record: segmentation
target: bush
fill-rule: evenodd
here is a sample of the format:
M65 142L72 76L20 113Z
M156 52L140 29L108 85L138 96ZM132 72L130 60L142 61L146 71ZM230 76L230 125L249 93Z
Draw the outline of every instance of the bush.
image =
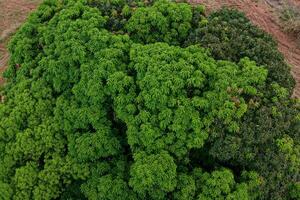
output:
M283 27L288 33L291 33L296 36L299 47L300 45L300 10L299 12L300 7L295 5L290 5L289 3L285 2L285 5L280 12L281 12L281 14L280 18L282 19Z
M274 199L297 198L299 177L299 106L288 98L288 90L275 83L269 84L267 67L261 66L247 58L240 58L236 62L214 59L208 50L194 44L184 48L184 37L195 29L197 20L204 24L203 7L193 8L185 4L177 4L166 1L152 3L72 0L64 1L46 0L19 30L10 43L11 56L9 69L5 73L8 82L3 92L5 99L0 105L0 197L4 199L141 199ZM168 29L158 35L157 19L144 20L147 12L157 15L163 15ZM126 16L112 15L114 9L118 12L128 6L131 14ZM182 36L179 28L181 23L189 25ZM137 26L153 28L150 32L135 28ZM102 5L107 5L104 13Z
M186 43L188 45L198 43L202 46L210 49L213 57L216 59L227 60L237 62L242 58L247 57L254 61L259 65L263 65L269 70L268 79L268 84L275 82L288 89L291 94L295 84L295 82L291 75L289 66L285 63L284 58L277 49L277 45L271 36L256 27L246 18L244 14L238 11L224 8L212 14L208 17L208 23L203 25L201 24L195 29L191 33Z
M277 46L271 37L251 24L244 14L234 10L224 8L212 14L208 17L208 23L203 25L201 24L190 34L189 39L186 44L190 44L199 43L203 46L209 48L212 54L215 59L228 59L235 62L246 56L267 68L269 72L266 85L258 90L264 94L254 99L248 99L251 104L239 125L240 129L239 134L230 134L223 130L221 126L215 125L215 133L206 144L205 149L210 149L207 156L212 158L215 162L226 163L239 168L242 166L246 168L254 169L265 178L265 185L261 187L262 195L261 199L281 199L290 186L290 182L297 182L299 179L299 170L291 174L288 168L290 166L279 164L288 162L276 145L276 139L284 137L285 134L292 136L296 142L299 135L298 129L299 121L295 118L299 112L299 104L290 101L289 96L294 88L294 81L282 56L277 50ZM277 180L280 173L280 181ZM287 89L280 88L281 85Z

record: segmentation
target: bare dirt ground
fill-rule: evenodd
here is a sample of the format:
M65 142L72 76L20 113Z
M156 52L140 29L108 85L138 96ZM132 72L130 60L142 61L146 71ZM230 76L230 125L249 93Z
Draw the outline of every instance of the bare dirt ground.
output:
M279 47L280 52L284 54L286 61L292 66L291 72L294 77L296 81L296 85L293 96L300 98L300 48L297 46L295 37L284 32L280 25L280 21L278 17L278 10L283 3L279 0L191 0L188 2L195 3L200 3L206 5L208 12L222 7L223 6L227 6L231 7L236 8L246 13L252 22L257 25L270 34L277 40ZM300 6L300 0L290 0L289 4L290 3L295 5Z
M3 74L1 73L5 70L9 55L8 54L6 51L5 47L1 44L0 45L0 73ZM4 82L3 78L0 75L0 84L1 86Z
M7 40L17 29L25 20L27 16L31 11L35 9L39 2L39 0L0 0L0 73L2 73L6 67L8 61L9 55L6 49ZM0 86L4 82L2 78L2 76L0 76Z
M201 3L206 5L208 11L214 10L224 6L236 8L246 13L253 23L257 25L270 34L278 41L279 49L284 55L287 61L292 67L291 72L296 80L297 84L293 95L300 98L300 48L296 44L294 36L289 35L283 31L278 19L278 7L282 6L282 0L189 0L190 3ZM0 73L6 68L9 55L6 50L5 46L8 39L24 21L29 13L37 6L40 0L0 0ZM300 0L289 0L291 3L300 6ZM0 76L0 84L4 82Z

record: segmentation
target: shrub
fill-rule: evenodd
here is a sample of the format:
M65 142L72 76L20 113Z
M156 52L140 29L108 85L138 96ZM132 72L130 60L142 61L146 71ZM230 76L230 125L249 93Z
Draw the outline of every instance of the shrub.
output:
M281 16L280 17L282 20L283 24L283 28L289 33L291 33L296 36L299 47L300 45L300 15L299 6L293 5L286 2L285 3L285 4L280 12L281 12Z
M238 11L224 8L212 14L208 17L208 23L203 25L201 23L196 29L192 31L186 43L188 45L198 43L202 46L210 49L213 57L216 59L227 60L237 62L242 58L247 57L254 61L256 61L258 65L263 65L269 70L268 79L268 84L275 82L288 89L291 94L295 84L295 82L291 75L289 66L286 64L282 55L277 49L277 45L270 35L269 35L253 25L251 23L245 16L244 14Z
M238 134L230 134L223 130L221 126L215 125L214 137L210 137L204 149L209 149L209 153L205 157L212 157L213 162L229 163L234 167L242 167L254 169L265 178L265 185L261 187L262 196L259 198L274 199L282 199L289 187L299 180L299 171L290 174L289 165L279 164L288 162L276 145L276 139L284 137L285 134L292 136L294 141L297 141L299 121L296 118L299 111L299 104L291 101L289 97L294 86L294 81L282 56L277 50L277 46L271 37L251 24L244 14L234 10L224 8L212 14L208 17L208 23L203 25L201 23L190 35L187 44L192 44L199 43L203 46L209 48L212 54L215 59L228 59L235 62L246 56L260 64L265 66L269 71L266 86L259 88L263 95L252 99L248 99L251 105L238 126L241 128ZM286 89L279 87L284 86ZM279 182L278 176L281 177Z

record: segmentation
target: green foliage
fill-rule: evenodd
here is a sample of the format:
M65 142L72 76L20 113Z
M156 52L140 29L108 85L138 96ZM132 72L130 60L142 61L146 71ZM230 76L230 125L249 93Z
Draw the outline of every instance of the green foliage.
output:
M217 199L236 200L240 199L241 200L245 200L249 199L248 189L248 185L245 183L237 184L234 179L234 175L227 169L221 169L223 170L214 171L210 174L208 173L204 173L199 176L198 184L201 192L198 196L199 200L205 199L203 200L213 200Z
M106 29L111 31L116 32L124 33L124 26L126 25L132 14L138 7L142 7L150 5L152 5L153 1L153 0L142 1L140 0L87 0L88 4L92 7L95 7L100 10L102 14L107 20L107 22L105 26Z
M140 8L136 9L132 16L129 20L126 28L131 37L134 41L144 43L165 42L171 44L177 45L181 43L185 40L188 35L189 31L191 27L192 14L192 10L190 5L182 3L171 3L165 0L157 1L154 5L150 7Z
M289 66L285 62L283 57L277 49L277 45L270 35L269 35L253 25L251 23L245 16L244 14L238 11L225 8L221 9L221 10L211 14L208 18L208 23L202 24L192 31L186 43L188 45L198 43L202 46L210 49L213 57L216 59L228 60L237 62L242 58L247 57L254 61L256 61L258 65L263 65L269 70L268 81L270 84L274 81L284 87L288 88L290 93L291 92L295 84L291 74Z
M3 200L10 199L12 195L12 189L8 184L1 182L0 183L0 199Z
M172 157L166 152L162 151L160 153L152 155L147 155L143 152L138 153L134 155L135 162L132 166L131 173L131 178L129 184L133 189L136 192L144 198L147 194L153 199L164 199L167 192L173 191L176 186L176 165Z
M290 174L288 167L292 165L292 161L287 161L281 152L276 147L276 140L281 138L286 134L292 137L298 145L299 130L295 127L299 127L299 121L294 120L299 112L299 105L289 99L288 95L291 94L294 84L289 69L282 56L277 49L277 45L270 36L251 24L244 14L237 11L224 8L212 14L208 17L208 23L201 24L193 31L192 31L186 44L200 43L204 47L209 48L214 58L225 60L238 61L245 56L257 62L257 64L265 66L268 70L268 75L266 85L257 89L262 93L254 98L250 98L247 112L239 123L240 130L237 134L233 134L223 129L222 125L216 124L214 133L204 148L210 149L208 157L212 156L212 162L230 163L232 167L242 166L250 169L254 169L264 177L265 185L260 189L263 194L260 198L273 199L282 199L287 193L290 183L299 181L299 171ZM288 163L285 166L281 163Z
M164 0L152 2L117 0L46 0L18 31L10 43L11 56L9 69L5 73L7 84L1 94L5 97L0 107L0 199L32 200L71 199L111 200L166 199L186 200L203 199L212 200L297 199L299 195L299 104L289 99L290 84L282 86L282 79L273 75L273 65L268 62L274 57L274 70L281 63L286 67L270 38L261 33L257 39L257 32L248 35L250 41L266 43L265 51L259 50L242 54L237 53L252 49L244 43L234 49L232 38L217 53L214 48L204 49L212 41L204 39L211 33L211 25L218 22L216 17L205 18L203 6L193 7L184 3L175 3ZM183 48L186 38L200 31L203 35L187 47ZM221 11L219 19L226 20L227 12ZM242 26L227 30L238 34ZM240 25L241 21L233 22Z
M235 120L241 117L247 110L247 105L242 96L247 94L254 95L257 90L252 86L262 84L266 76L266 70L257 67L254 63L247 60L242 60L239 66L229 62L216 62L205 54L203 49L194 46L184 49L178 47L174 47L159 43L145 46L139 45L133 46L130 55L131 62L130 66L136 75L136 81L133 89L138 90L139 93L132 94L132 100L130 103L125 100L124 104L117 102L118 107L116 110L121 113L130 112L121 118L127 125L128 143L133 147L150 152L154 152L161 149L167 150L178 156L179 158L186 154L192 148L198 148L202 147L205 139L207 138L209 129L214 120L220 119L227 128L231 131L235 131L238 129ZM228 94L227 89L229 87L239 89L243 91L241 94L234 97L241 103L237 106L233 100L234 95ZM122 88L119 99L125 99L129 91ZM119 81L124 81L117 78L118 83L111 83L113 87L121 90L122 85ZM125 87L129 88L126 83Z
M201 168L195 168L191 174L187 175L188 174L180 175L179 178L178 187L179 191L174 194L174 199L198 199L213 200L217 199L220 200L224 199L229 200L244 200L253 199L257 196L252 192L260 185L261 185L258 174L254 172L249 172L243 171L240 182L235 181L234 174L229 169L223 168L216 170L212 171L211 173L203 171Z
M300 185L299 183L295 183L297 184L292 185L290 189L290 198L293 199L299 199L300 197Z
M295 159L289 159L277 146L279 143L284 145L282 138L286 138L287 134L291 143L295 142L298 144L300 132L299 131L299 120L296 118L299 113L299 104L289 100L286 96L281 96L274 91L273 103L269 101L265 102L259 99L250 99L250 104L248 112L244 115L239 125L241 131L237 134L230 134L225 131L219 131L221 127L215 129L218 133L213 137L210 138L211 142L210 155L222 162L228 162L235 166L242 166L253 169L260 173L265 179L265 184L261 191L270 195L275 199L279 199L288 189L290 182L296 183L299 178L299 170L291 172L291 168L296 169L295 164ZM293 151L297 151L295 146L292 147ZM273 87L277 88L278 85ZM284 166L282 163L286 163Z
M300 46L300 13L299 9L300 7L289 2L284 1L284 5L282 7L279 11L281 13L280 17L282 21L282 25L284 29L285 30L289 33L291 33L297 38L298 46Z
M196 185L194 177L185 173L181 173L183 174L178 174L177 179L177 186L173 196L174 198L174 199L178 200L183 199L190 200L194 199L196 192Z
M131 200L136 199L136 195L130 187L129 189L128 180L128 174L129 166L125 157L117 157L109 161L99 162L90 169L90 173L85 182L82 182L81 189L86 198L91 200L102 199L112 200L116 199L118 200L127 199Z

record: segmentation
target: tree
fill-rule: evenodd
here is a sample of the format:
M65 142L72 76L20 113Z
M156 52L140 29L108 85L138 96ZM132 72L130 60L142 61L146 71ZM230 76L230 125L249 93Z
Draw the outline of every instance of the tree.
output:
M224 199L228 200L253 199L297 199L299 195L299 105L288 97L289 91L269 75L269 66L262 66L249 58L237 57L234 61L218 60L214 59L215 54L197 44L184 47L184 40L200 26L210 26L210 19L205 20L203 7L192 7L184 3L176 3L163 0L154 2L95 0L70 0L64 1L46 0L18 31L10 43L11 58L9 68L5 73L7 83L1 95L6 96L0 106L0 199L40 200L63 199L128 199L132 200L147 199ZM160 16L159 20L152 16Z

